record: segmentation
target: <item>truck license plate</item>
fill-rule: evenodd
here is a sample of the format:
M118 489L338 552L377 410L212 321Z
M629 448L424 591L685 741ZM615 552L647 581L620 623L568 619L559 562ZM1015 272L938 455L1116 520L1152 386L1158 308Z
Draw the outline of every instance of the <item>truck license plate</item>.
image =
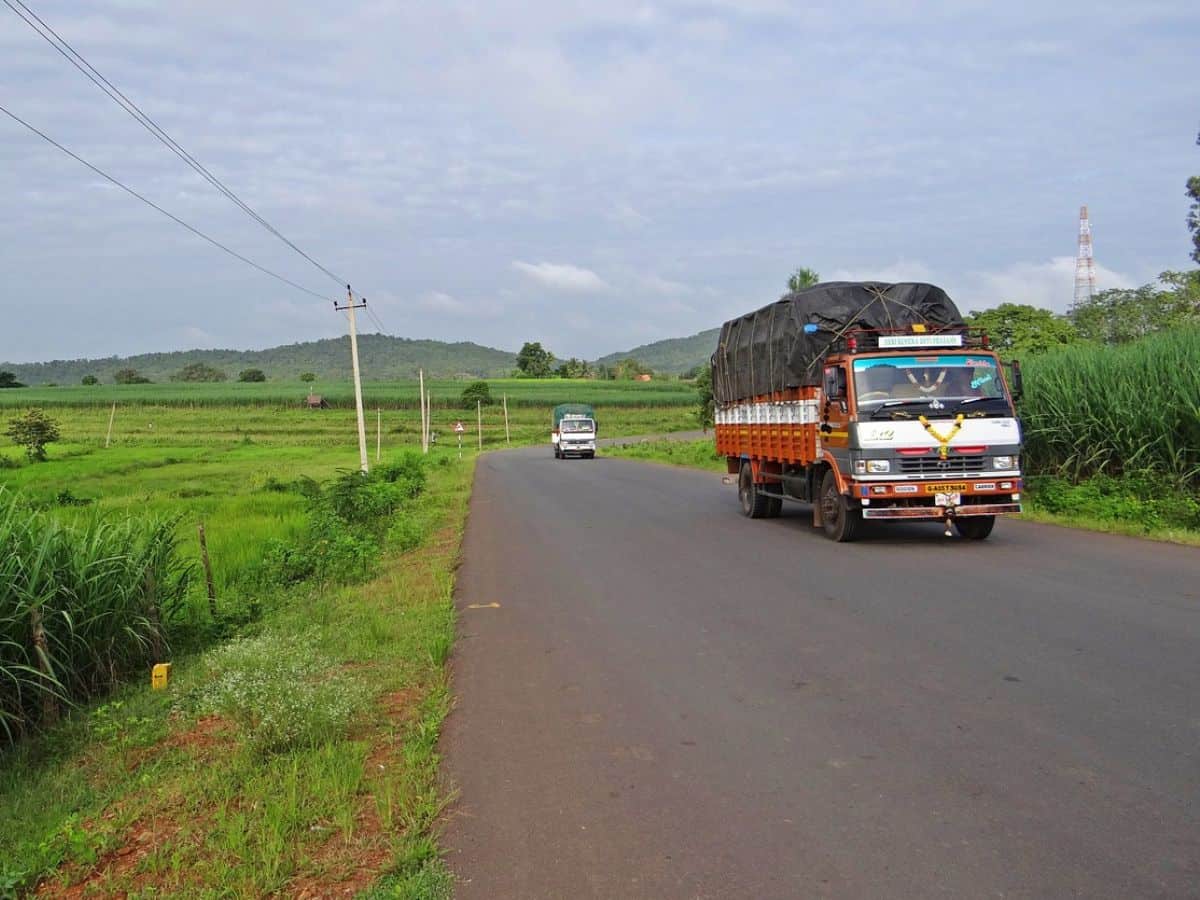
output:
M968 485L964 483L932 483L924 485L924 492L927 494L940 494L956 492L963 492L967 490Z
M961 495L957 492L951 492L949 493L938 493L935 497L935 505L939 507L957 507L961 502Z

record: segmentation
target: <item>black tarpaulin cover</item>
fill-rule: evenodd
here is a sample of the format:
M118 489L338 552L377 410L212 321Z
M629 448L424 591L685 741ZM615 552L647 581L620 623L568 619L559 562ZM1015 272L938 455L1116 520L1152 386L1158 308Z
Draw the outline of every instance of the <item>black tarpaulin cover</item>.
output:
M712 358L714 399L722 404L790 388L819 384L823 374L822 357L846 332L855 329L903 329L920 322L933 331L964 324L956 305L942 289L926 283L830 282L787 295L765 307L729 321L722 326L717 348ZM805 325L816 325L814 332L806 334Z

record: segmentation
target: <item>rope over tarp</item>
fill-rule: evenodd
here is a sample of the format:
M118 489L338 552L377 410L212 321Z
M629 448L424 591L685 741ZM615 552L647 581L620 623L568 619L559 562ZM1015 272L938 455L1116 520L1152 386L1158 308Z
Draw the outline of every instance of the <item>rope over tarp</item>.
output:
M723 404L796 387L820 384L822 376L822 362L831 347L853 329L896 330L923 323L931 332L965 324L956 306L942 289L926 283L829 282L786 295L772 304L724 323L712 361L715 400ZM804 325L816 325L815 333L805 333Z

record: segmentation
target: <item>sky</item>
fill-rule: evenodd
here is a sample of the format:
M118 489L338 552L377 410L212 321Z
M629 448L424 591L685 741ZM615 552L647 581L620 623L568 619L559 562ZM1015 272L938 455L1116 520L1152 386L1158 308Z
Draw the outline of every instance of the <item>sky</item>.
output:
M1194 2L783 2L779 0L660 2L541 0L417 3L290 0L26 0L27 4L186 149L283 234L362 295L389 334L516 348L535 339L560 356L592 358L654 340L692 334L777 299L794 267L809 266L826 279L927 280L945 287L964 310L1018 301L1064 312L1071 301L1079 206L1091 207L1099 288L1144 284L1162 270L1189 268L1185 179L1200 172L1200 81L1195 71L1200 21ZM0 115L0 360L23 362L206 347L257 348L345 334L345 316L332 310L339 284L274 238L191 171L73 68L6 6L0 6L0 104L193 226L327 299L303 294L218 251Z

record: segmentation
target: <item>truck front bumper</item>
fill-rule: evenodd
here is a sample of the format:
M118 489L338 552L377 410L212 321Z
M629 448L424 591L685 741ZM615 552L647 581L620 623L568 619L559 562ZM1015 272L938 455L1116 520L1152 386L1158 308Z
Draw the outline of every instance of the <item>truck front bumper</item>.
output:
M1006 476L1002 480L941 482L921 481L853 483L850 487L850 495L860 501L864 519L916 519L939 520L962 517L1015 514L1022 511L1020 500L1023 483L1022 478Z

